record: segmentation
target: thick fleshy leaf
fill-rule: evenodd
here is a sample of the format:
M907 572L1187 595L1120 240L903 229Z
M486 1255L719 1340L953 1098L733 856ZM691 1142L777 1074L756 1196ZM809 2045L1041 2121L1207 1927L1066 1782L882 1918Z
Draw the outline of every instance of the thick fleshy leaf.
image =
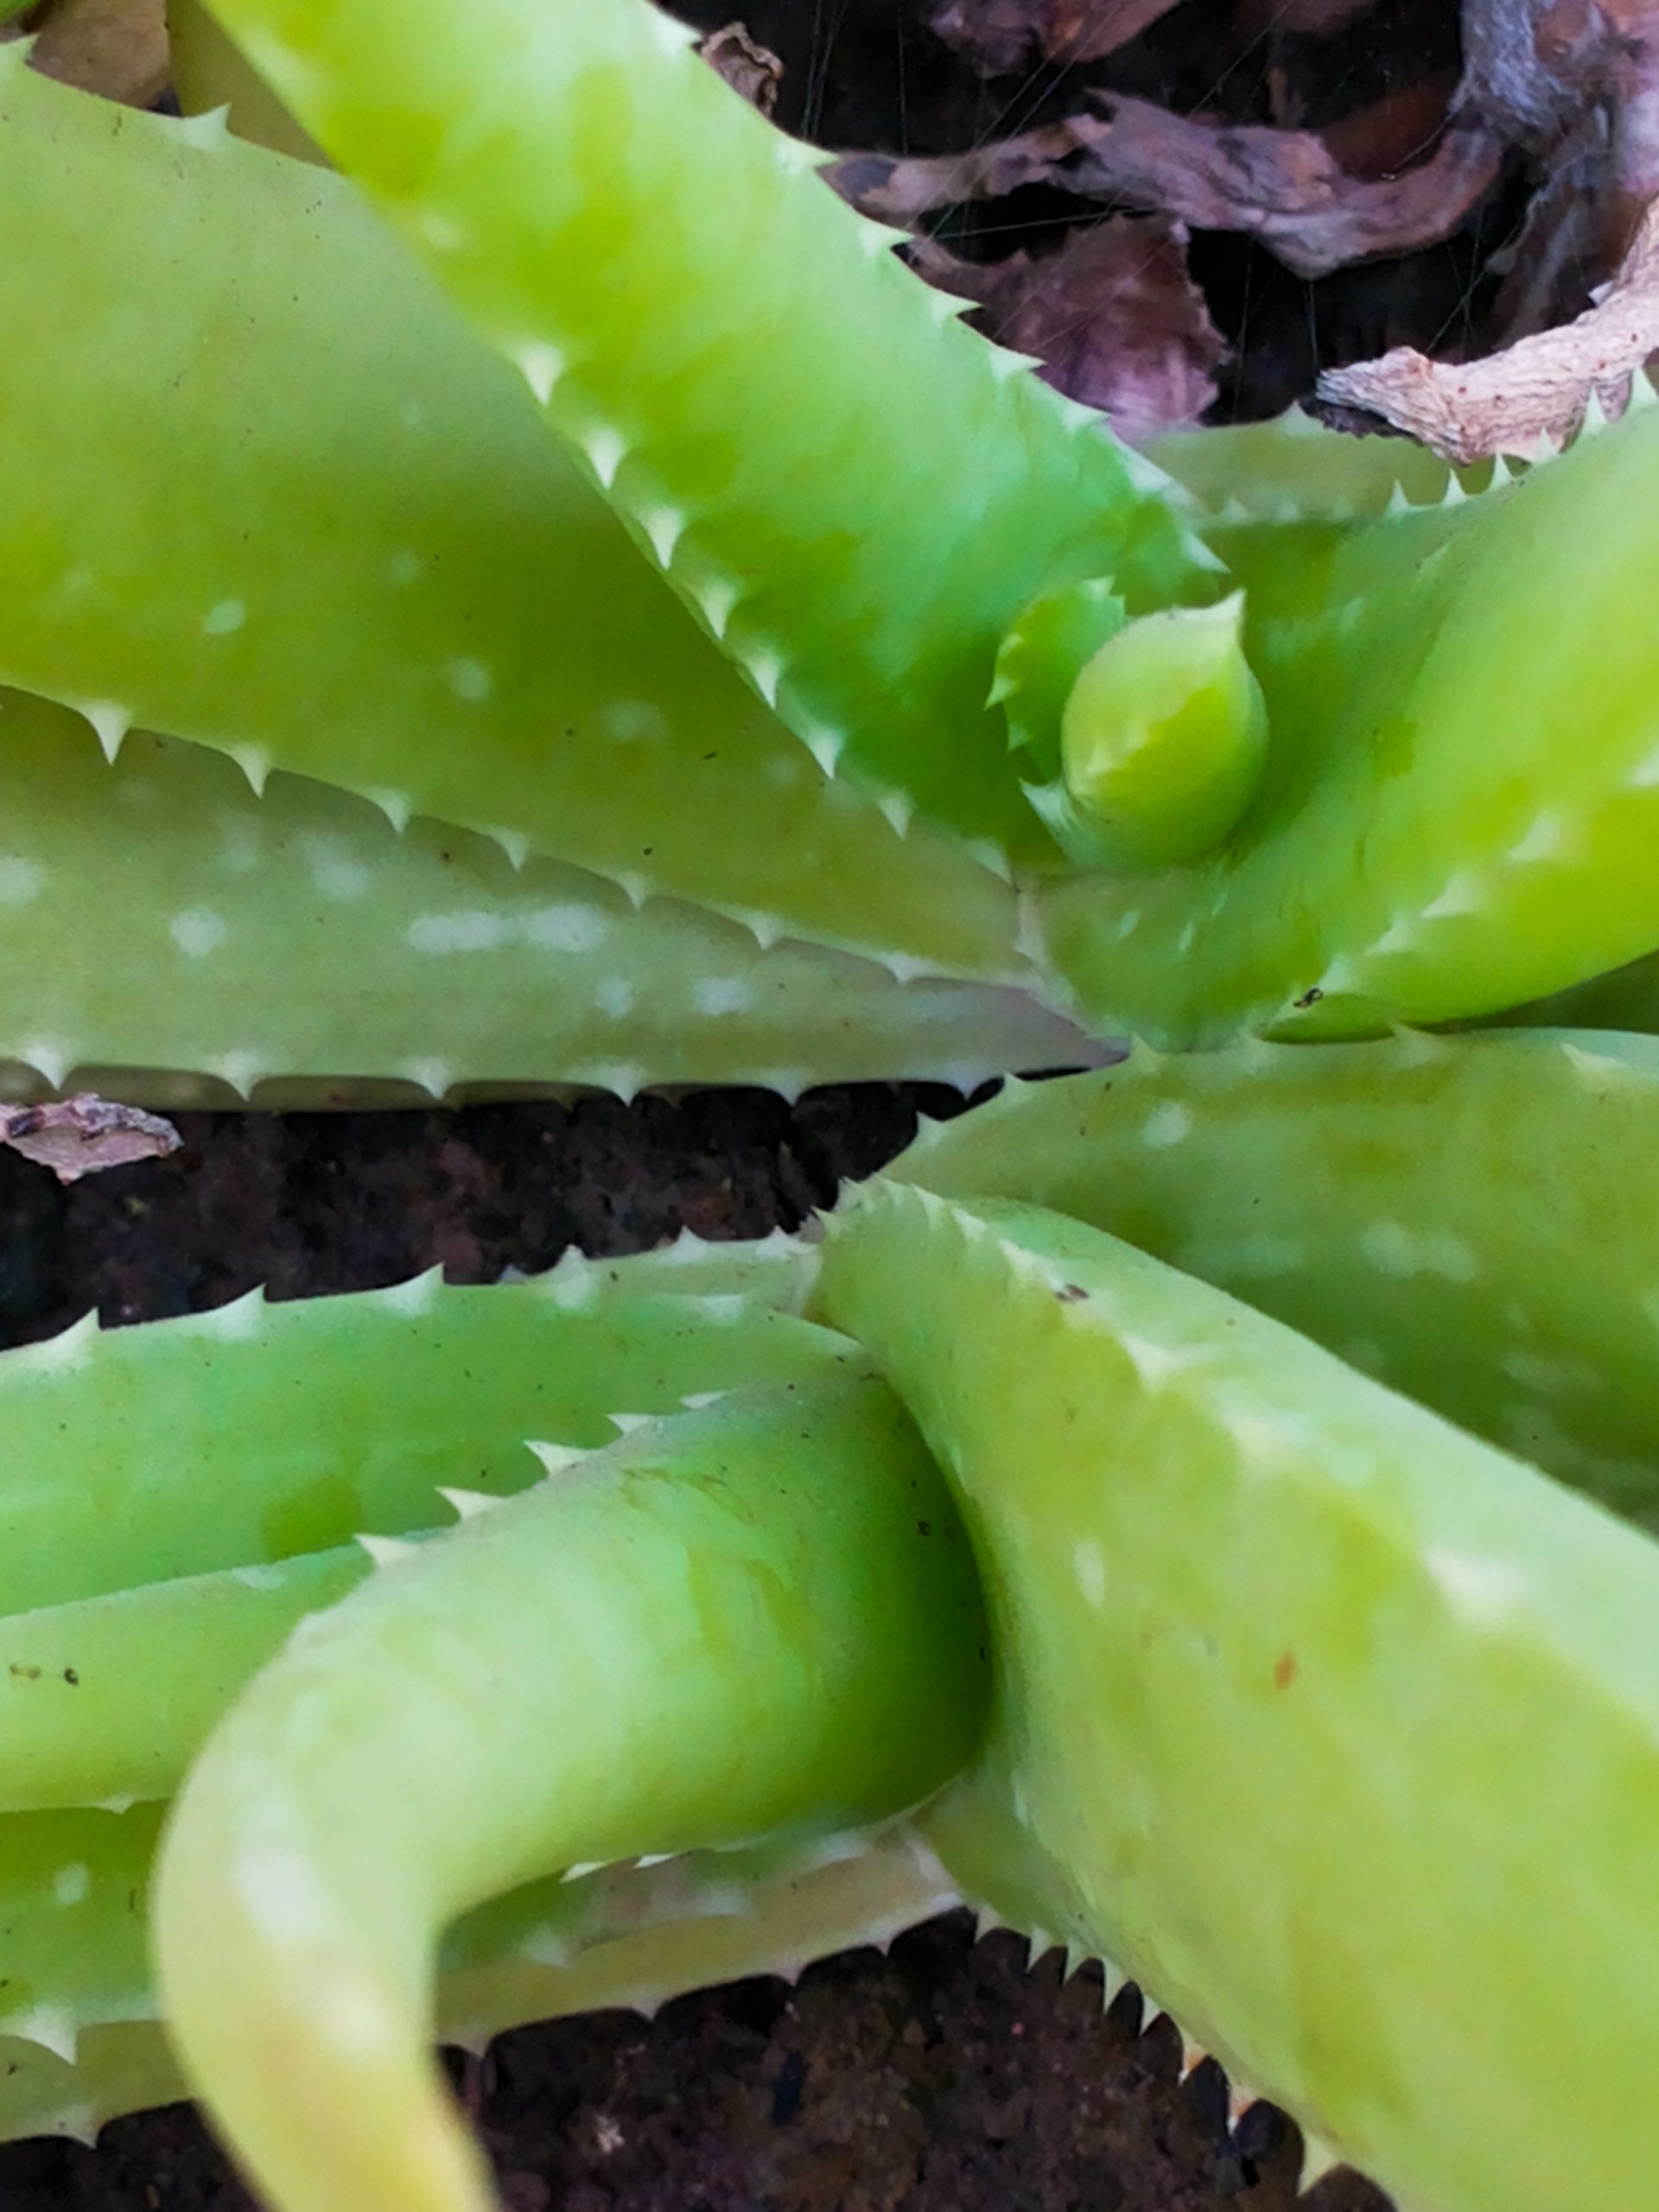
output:
M923 1823L961 1881L1004 1912L1114 1958L1199 2042L1403 2199L1451 2212L1625 2212L1659 2189L1659 2109L1646 2092L1659 2042L1659 1904L1645 1873L1659 1850L1659 1557L1650 1539L1350 1369L1280 1325L1097 1230L1038 1210L878 1185L831 1232L820 1286L824 1309L868 1344L951 1475L987 1589L998 1681L991 1735L969 1780Z
M741 1842L783 1827L833 1832L897 1810L936 1789L965 1758L982 1718L988 1673L973 1569L931 1462L888 1392L870 1382L729 1395L715 1407L646 1427L603 1453L399 1559L293 1641L239 1701L195 1764L170 1824L155 1902L162 1984L172 2037L196 2087L269 2202L288 2212L461 2212L492 2201L481 2160L438 2085L426 2054L432 1950L443 1921L474 1902L572 1861Z
M308 130L391 212L461 304L521 373L649 554L768 701L820 757L842 752L857 774L964 831L1044 854L985 702L1001 634L1035 591L1082 576L1109 574L1133 609L1213 592L1215 559L1191 534L1169 480L1112 439L1099 416L1064 401L956 321L963 303L926 289L887 251L899 233L866 221L812 174L829 157L778 134L692 53L693 33L643 0L489 0L459 14L353 0L320 9L284 0L216 0L216 11Z
M135 722L234 752L256 784L277 766L377 797L397 820L420 811L495 836L514 858L537 849L637 886L682 893L784 929L895 955L950 972L1005 974L1018 967L1008 886L939 835L895 829L873 801L831 781L720 658L548 433L524 384L464 327L420 269L336 177L234 141L219 119L140 116L53 86L0 49L0 198L8 211L0 303L9 339L0 356L0 589L6 608L0 680L90 709L105 734Z
M111 1096L175 1105L254 1096L261 1106L382 1103L517 1086L592 1085L630 1094L648 1083L750 1082L794 1094L813 1081L906 1077L974 1084L1005 1067L1077 1064L1099 1056L1081 1032L1012 987L894 976L884 963L786 939L763 950L748 928L677 899L632 900L604 877L538 857L516 870L491 841L421 818L399 835L371 805L310 780L276 775L257 798L233 763L207 748L135 734L111 767L85 722L67 710L13 693L0 701L0 1077L15 1096L79 1078Z

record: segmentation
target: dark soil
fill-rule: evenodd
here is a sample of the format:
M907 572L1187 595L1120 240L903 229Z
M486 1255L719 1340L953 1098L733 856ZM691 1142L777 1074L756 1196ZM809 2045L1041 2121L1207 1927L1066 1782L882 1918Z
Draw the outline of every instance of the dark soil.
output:
M1284 2212L1293 2201L1300 2152L1294 2130L1264 2106L1229 2134L1225 2082L1209 2062L1179 2084L1180 2041L1166 2018L1142 2035L1132 1989L1103 2015L1099 1980L1087 1969L1062 1987L1058 1955L1026 1974L1023 1945L1004 1934L976 1944L961 1913L901 1938L887 1958L868 1949L811 1968L798 1987L757 1980L673 2003L652 2022L612 2013L513 2032L455 2075L497 2163L510 2212ZM940 1089L869 1085L810 1092L794 1111L753 1090L664 1099L355 1116L182 1116L180 1154L60 1190L41 1170L0 1153L0 1340L50 1334L95 1303L109 1322L154 1318L225 1301L264 1279L280 1297L381 1285L441 1261L456 1281L489 1281L508 1265L542 1268L572 1240L599 1254L642 1249L686 1226L715 1237L760 1234L831 1197L838 1178L868 1173L907 1141L918 1101L937 1116L963 1103ZM116 2121L96 2152L54 2139L0 2146L0 2209L10 2212L245 2212L251 2202L189 2108ZM1305 2202L1308 2212L1374 2212L1383 2200L1350 2176L1332 2176Z

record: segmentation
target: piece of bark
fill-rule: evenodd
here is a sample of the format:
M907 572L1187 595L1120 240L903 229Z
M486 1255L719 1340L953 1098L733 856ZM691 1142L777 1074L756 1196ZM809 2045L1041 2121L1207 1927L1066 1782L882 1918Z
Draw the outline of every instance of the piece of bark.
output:
M1659 207L1646 214L1624 264L1598 303L1567 325L1534 334L1497 353L1463 365L1433 361L1410 347L1396 348L1376 360L1323 373L1316 388L1319 400L1339 408L1361 410L1419 439L1446 460L1461 466L1498 453L1535 458L1556 448L1581 425L1592 402L1610 418L1623 414L1630 397L1632 378L1659 348Z
M1259 238L1294 272L1312 278L1371 257L1398 255L1439 242L1457 229L1498 177L1503 142L1483 119L1454 117L1424 160L1389 178L1359 179L1341 167L1319 133L1182 118L1141 99L1096 92L1090 112L960 155L909 159L868 154L844 157L830 173L845 195L869 216L906 227L946 207L1007 195L1033 183L1170 215L1195 229L1243 232Z
M925 239L906 250L913 267L941 289L982 302L982 325L998 343L1039 359L1042 377L1066 395L1106 413L1118 434L1135 444L1161 430L1193 424L1217 397L1214 372L1229 351L1187 270L1185 228L1165 217L1113 217L1073 232L1058 250L1035 257L1022 251L991 265L965 263Z
M164 1157L177 1150L181 1141L176 1130L165 1118L84 1092L65 1101L0 1109L0 1141L53 1172L61 1184L70 1184L88 1174L149 1159Z

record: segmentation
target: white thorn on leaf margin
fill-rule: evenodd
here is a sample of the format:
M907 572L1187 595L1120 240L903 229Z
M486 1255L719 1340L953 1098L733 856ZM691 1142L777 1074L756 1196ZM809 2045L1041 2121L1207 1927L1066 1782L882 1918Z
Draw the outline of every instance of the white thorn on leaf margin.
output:
M112 767L115 764L123 744L131 728L131 718L127 710L114 702L99 702L81 705L79 711L92 728L106 760Z
M200 151L215 152L229 144L229 103L225 103L196 114L180 118L175 123L174 136Z
M37 2044L72 2066L76 2061L79 2028L68 2007L41 2005L0 2017L0 2037L11 2037Z
M563 1475L590 1454L585 1448L543 1441L529 1441L527 1447L541 1465L547 1477L555 1478Z
M406 1560L418 1550L419 1547L406 1539L359 1532L353 1539L367 1554L377 1571L391 1568Z
M375 788L364 791L360 795L384 815L396 834L402 836L406 830L413 812L413 801L410 794L391 788Z
M545 405L564 373L567 365L565 354L557 345L531 339L505 350L539 404Z
M464 1522L476 1518L493 1510L504 1502L499 1497L460 1487L439 1485L437 1494L453 1508L459 1520Z
M232 746L226 748L230 757L243 772L256 798L263 797L272 764L269 752L263 747L248 744Z

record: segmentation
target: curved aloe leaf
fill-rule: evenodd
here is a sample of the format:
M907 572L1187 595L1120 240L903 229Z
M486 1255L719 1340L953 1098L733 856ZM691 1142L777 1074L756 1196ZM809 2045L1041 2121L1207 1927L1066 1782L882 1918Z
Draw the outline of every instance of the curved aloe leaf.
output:
M267 2196L305 2212L482 2209L491 2196L479 2162L425 2056L433 1948L442 1923L474 1902L570 1861L746 1840L786 1825L835 1829L897 1810L943 1782L965 1756L984 1711L983 1631L971 1569L930 1460L889 1394L870 1382L745 1395L646 1430L401 1559L294 1640L239 1702L197 1762L173 1816L155 1905L162 1988L172 2036L193 2081Z
M868 1343L950 1473L985 1584L998 1664L992 1728L970 1778L923 1823L963 1885L1022 1923L1103 1951L1228 2064L1403 2198L1447 2212L1621 2212L1659 2189L1659 2110L1644 2091L1659 2043L1659 1909L1643 1872L1659 1850L1659 1560L1649 1538L1345 1367L1292 1332L1099 1231L1038 1210L880 1185L833 1226L819 1285L823 1308Z
M0 1472L0 1616L225 1569L259 1567L372 1535L393 1536L442 1520L441 1484L499 1497L526 1487L536 1475L524 1438L590 1449L614 1435L612 1415L671 1411L685 1395L866 1365L855 1346L766 1305L792 1294L795 1262L787 1249L747 1245L708 1261L658 1255L601 1265L574 1257L542 1278L484 1289L444 1287L438 1270L385 1290L267 1305L261 1291L205 1313L105 1332L92 1315L54 1339L0 1353L0 1419L7 1445ZM701 1295L643 1295L684 1277L690 1294L704 1266L725 1287Z
M694 35L642 0L494 0L459 17L429 10L411 38L406 12L364 0L321 10L274 0L222 0L216 11L319 142L377 194L490 339L512 360L651 557L793 729L813 747L963 831L1042 854L986 700L998 640L1025 601L1045 586L1108 572L1134 609L1212 590L1214 561L1188 531L1168 480L1118 445L1089 411L1069 405L954 320L963 305L927 289L887 252L897 233L865 222L810 173L829 157L779 136L690 51Z
M906 1076L972 1084L1003 1067L1077 1063L1098 1052L1073 1027L1011 988L894 976L880 963L787 940L762 950L747 928L677 899L632 901L601 875L536 857L516 871L492 842L423 818L400 836L370 806L312 781L277 775L257 799L233 764L205 747L135 734L110 766L86 724L69 710L16 694L0 698L0 1072L12 1093L78 1079L111 1095L168 1105L254 1096L261 1105L361 1103L517 1085L593 1084L628 1095L648 1082L754 1082L793 1095L811 1081Z
M489 354L341 180L230 139L220 119L143 117L52 85L0 48L0 195L9 213L0 296L8 342L0 355L0 589L7 608L0 680L90 710L110 741L133 722L234 752L256 785L276 766L375 796L398 823L420 811L496 836L515 860L533 850L786 929L960 973L1013 972L1014 901L1006 882L923 824L907 836L855 791L832 783L720 658L547 433L521 380Z
M934 1856L900 1826L605 1868L571 1883L555 1878L528 1885L462 1917L446 1932L438 1955L436 2024L440 2039L479 2047L491 2035L528 2022L619 2005L652 2012L669 1998L750 1974L797 1974L809 1961L861 1942L880 1942L958 1899ZM146 1910L162 1807L144 1805L127 1813L30 1814L0 1818L0 1906L10 2003L0 2011L0 2139L60 2133L90 2142L105 2120L188 2094L162 2028L149 1963Z
M887 1173L952 1196L996 1195L1036 1202L1082 1218L1249 1301L1371 1375L1659 1529L1659 1404L1652 1389L1659 1325L1659 1042L1634 1037L1513 1034L1442 1039L1420 1036L1340 1046L1243 1045L1209 1054L1164 1058L1144 1050L1102 1073L1036 1085L1016 1084L961 1122L933 1125Z

